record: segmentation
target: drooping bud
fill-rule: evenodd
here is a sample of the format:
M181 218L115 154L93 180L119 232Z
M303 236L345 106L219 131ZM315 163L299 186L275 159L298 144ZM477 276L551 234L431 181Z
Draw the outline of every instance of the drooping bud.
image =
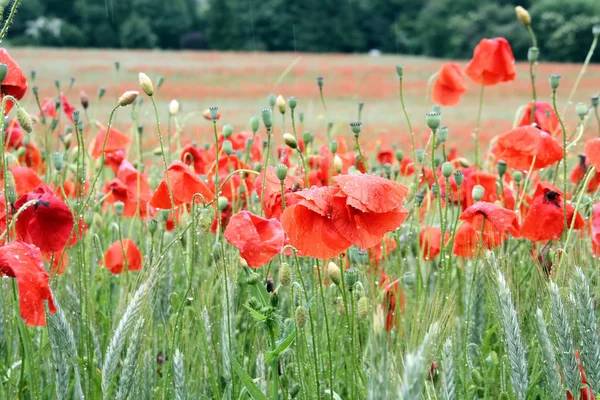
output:
M415 195L415 205L418 207L420 207L424 200L424 194L421 192L420 192Z
M581 120L583 120L587 114L587 106L585 103L581 102L576 104L576 113Z
M334 284L339 286L339 285L341 281L341 271L339 267L333 262L329 262L329 263L326 270L327 275L329 278Z
M102 98L106 92L106 89L104 87L100 87L98 90L98 98L99 100L102 99Z
M295 323L297 328L302 329L306 326L306 323L308 319L308 313L306 309L302 306L298 306L296 309L295 314Z
M330 149L332 153L332 154L336 154L339 146L338 142L336 140L332 140L330 144Z
M254 116L250 119L250 125L251 129L254 134L259 130L260 125L260 121L258 117Z
M343 161L341 157L337 154L334 157L333 161L333 165L334 169L338 174L342 172L343 166Z
M85 111L89 106L89 98L86 92L82 90L80 92L80 102L82 106L84 109Z
M227 140L226 139L223 143L222 148L223 152L227 155L229 156L233 153L233 149L231 141Z
M399 64L400 65L396 65L395 70L396 68L396 72L399 78L402 78L403 76L404 70L404 66Z
M211 118L213 122L216 122L218 120L219 116L218 107L216 106L210 106L209 109L210 118Z
M303 140L306 145L308 145L313 142L314 137L312 133L313 132L305 131L303 134Z
M124 209L124 203L121 201L116 201L113 205L115 213L119 217L123 215Z
M351 122L350 125L352 131L355 137L358 137L360 134L362 130L362 123L359 121L353 121L355 122Z
M63 153L58 152L54 152L51 157L53 166L57 171L61 171L64 166L64 162Z
M272 127L273 122L273 118L272 109L270 108L265 108L261 111L263 123L266 129L270 131Z
M409 286L409 287L414 285L416 281L416 277L415 273L411 271L406 271L408 272L405 272L402 279L404 284L404 285Z
M554 91L559 87L561 76L560 74L551 74L549 78L549 83L552 90Z
M268 95L268 102L271 108L274 108L276 104L276 95L272 93Z
M445 178L449 178L452 175L453 171L453 164L450 162L444 162L442 165L442 173Z
M437 129L436 134L438 142L443 143L445 143L447 139L448 135L448 128L445 126L441 126Z
M288 167L284 164L278 164L276 167L276 175L279 180L283 182L286 179L288 171Z
M537 47L531 47L528 50L528 52L527 56L528 62L533 63L537 62L539 57L539 48Z
M595 108L597 108L600 102L600 97L597 95L595 95L591 97L591 105Z
M20 107L18 107L17 112L17 120L22 128L24 130L28 133L32 133L33 127L32 121L30 115L26 112L24 108Z
M279 281L281 285L285 287L290 285L292 280L291 268L290 267L288 263L284 262L283 262L280 267L279 272Z
M483 186L479 185L475 185L472 190L472 196L473 198L476 202L481 200L483 197L485 193L485 189Z
M441 114L438 112L433 111L428 113L427 113L425 118L427 124L431 130L435 130L440 126L441 122Z
M18 198L16 191L14 188L14 186L12 187L9 186L9 188L7 191L7 197L10 204L14 205Z
M298 145L296 138L293 135L289 133L285 133L283 136L284 142L287 146L293 149L295 149L299 146Z
M507 170L507 165L505 161L503 160L499 160L498 162L497 169L498 175L502 178L505 174Z
M422 164L424 160L425 156L425 153L423 149L418 149L415 151L416 157L418 162Z
M461 186L464 180L464 175L462 171L458 170L457 169L454 173L454 178L455 182L459 188Z
M157 89L161 89L160 88L163 84L165 79L163 75L159 76L158 75L156 83Z
M217 204L219 211L224 211L228 206L229 201L228 201L227 197L221 196L219 196L217 202Z
M286 110L286 102L283 96L279 95L276 99L276 104L280 113L283 114L285 114Z
M180 109L180 105L178 101L174 99L169 103L169 112L171 116L173 116L177 115Z
M290 96L288 100L288 104L290 109L293 110L296 108L298 101L297 103L297 98L293 96Z
M154 91L153 85L151 80L145 73L141 72L139 74L139 84L142 89L148 96L152 96Z
M138 91L125 91L121 96L118 101L118 105L122 107L128 106L129 105L133 103L136 99L139 93Z
M530 25L531 23L531 17L529 13L526 9L521 6L516 6L515 9L517 17L522 24L526 26Z

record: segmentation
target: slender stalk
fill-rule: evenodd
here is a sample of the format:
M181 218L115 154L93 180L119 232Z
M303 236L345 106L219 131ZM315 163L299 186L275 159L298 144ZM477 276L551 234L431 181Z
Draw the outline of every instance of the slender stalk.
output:
M261 212L264 216L264 196L267 170L271 151L271 136L272 136L270 128L267 128L267 152L265 158L265 163L263 166L263 172L264 170L261 186Z
M19 4L20 4L20 0L15 0L10 11L10 12L9 16L0 32L0 43L3 40L12 22L17 9Z
M563 133L563 180L564 178L563 187L563 206L564 228L567 229L567 197L566 199L568 179L567 174L567 133L564 124L560 115L557 108L556 97L556 90L552 89L552 95L553 107L558 119L562 129Z
M410 132L411 138L411 143L413 163L416 165L416 155L415 136L407 110L405 104L403 94L403 79L401 76L399 79L399 95L402 108L405 117L407 122L408 128ZM419 184L418 183L418 174L415 167L415 174L414 181L415 179L415 185Z
M599 36L595 35L587 55L580 71L577 77L574 85L564 106L563 107L562 114L565 115L567 108L571 103L580 83L581 80L585 73L596 48L598 41ZM557 114L556 105L555 110Z
M317 267L319 283L319 289L323 311L325 323L327 342L329 362L328 368L329 370L330 394L331 400L334 400L333 391L333 358L332 354L330 332L328 316L323 287L323 283L321 271L321 267L317 261Z

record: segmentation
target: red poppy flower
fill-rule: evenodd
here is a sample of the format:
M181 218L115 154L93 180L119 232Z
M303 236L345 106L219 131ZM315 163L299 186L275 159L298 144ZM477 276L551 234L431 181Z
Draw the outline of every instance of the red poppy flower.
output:
M497 141L497 157L505 161L510 168L518 170L529 170L533 164L534 169L541 169L549 166L563 158L563 149L556 139L546 132L536 127L530 125L511 130L500 135Z
M578 185L583 181L590 165L589 161L587 160L587 156L582 152L579 156L579 163L573 167L570 176L570 181L574 184ZM594 193L600 186L600 174L594 171L592 176L589 181L587 188L587 193Z
M92 152L92 157L97 158L102 156L103 145L104 147L104 154L112 153L128 147L131 142L131 138L127 135L114 128L111 127L107 135L107 129L105 128L101 129L96 136ZM107 145L104 145L105 140Z
M15 189L18 196L21 196L32 191L41 184L43 184L43 182L39 177L37 173L31 168L14 165L12 165L9 169L13 176L15 181Z
M255 179L256 191L259 199L262 199L262 186L263 176L266 170L264 201L263 210L267 218L273 218L280 219L283 211L281 196L281 182L277 176L275 167L269 166L262 170L260 175ZM284 182L284 189L286 205L288 207L296 203L298 198L293 196L293 192L298 191L302 185L302 181L298 178L288 173Z
M16 119L11 119L6 130L5 140L6 148L9 149L17 149L23 145L23 140L25 136L21 127Z
M441 251L442 244L442 240L441 229L437 227L430 226L426 226L420 233L419 238L419 244L421 251L422 256L424 260L431 260L438 256ZM447 231L444 236L444 244L450 237Z
M455 63L445 63L440 69L437 77L433 85L432 92L432 98L434 102L442 106L453 106L458 104L462 95L463 95L466 90L466 84L460 66Z
M8 71L6 76L1 83L1 87L0 100L2 100L6 94L14 97L18 100L21 100L25 94L27 89L27 79L23 72L17 63L11 58L6 49L0 47L0 63L5 63L8 67ZM7 101L5 109L5 116L9 113L13 106L12 101Z
M412 159L413 158L407 157L405 156L400 163L400 174L403 176L409 176L413 174L414 174L414 163Z
M188 165L193 165L194 171L198 174L207 174L211 162L214 161L214 156L211 157L206 149L197 147L191 144L187 144L182 150L181 157L181 161Z
M472 168L466 168L462 170L464 176L464 180L461 189L461 203L463 210L476 203L475 202L472 196L472 190L476 185L480 185L484 187L484 194L480 201L489 202L494 202L499 199L496 186L497 179L497 175L488 173ZM456 194L458 196L458 188Z
M142 269L142 257L139 249L131 239L126 238L121 241L116 241L109 247L104 256L104 266L114 274L120 274L124 269L131 271L136 271Z
M74 225L72 213L68 206L51 192L47 187L40 185L32 192L22 196L15 202L15 208L18 209L30 200L38 200L37 204L27 207L20 215L15 224L18 239L35 245L44 253L50 253L62 251L69 242Z
M46 326L46 321L44 307L44 303L47 299L49 309L51 313L55 313L56 310L49 284L49 278L48 274L44 268L42 257L39 249L32 245L18 241L14 241L0 247L0 276L7 276L16 278L19 292L20 304L20 315L28 326Z
M168 175L173 197L174 207L184 204L190 204L195 194L197 193L201 194L206 202L210 202L214 199L214 195L207 185L184 164L180 161L175 161L168 167ZM156 190L151 200L150 205L156 208L163 209L171 209L171 202L167 180L163 179ZM197 202L201 203L203 198L197 197Z
M386 331L390 331L395 326L396 316L398 310L402 313L404 313L405 305L405 299L403 291L400 287L398 279L392 281L389 276L387 276L382 270L379 288L385 290L384 306L387 311L386 320ZM399 301L396 300L398 297Z
M105 200L109 204L113 204L117 201L123 202L124 206L123 216L128 217L135 217L137 213L140 218L145 218L147 214L147 206L152 197L152 191L148 183L146 175L138 172L130 163L126 161L120 167L116 178L105 186L104 192L110 193ZM138 201L140 209L138 213Z
M590 140L586 142L584 149L585 154L586 154L589 161L593 165L597 172L600 172L600 138L596 138Z
M558 189L547 183L543 182L538 184L534 196L533 200L522 224L521 231L521 236L532 241L538 241L557 240L563 232L564 228L563 193ZM580 214L575 215L575 209L572 204L567 203L567 218L568 228L573 222L573 218L575 218L573 228L580 231L584 226L584 221Z
M488 86L492 86L502 82L508 82L516 79L516 72L514 64L515 60L510 46L507 40L503 38L496 38L492 39L482 39L476 47L474 51L473 57L466 68L466 73L472 81L479 85Z
M231 142L233 150L237 152L239 151L244 153L249 142L253 144L250 148L250 158L252 161L259 162L262 160L262 142L260 139L259 135L254 136L252 132L242 131L243 132L236 133L232 135L227 139ZM219 139L219 145L220 147L225 139L222 135ZM300 140L298 144L300 146Z
M546 102L540 101L535 102L534 122L538 127L544 131L549 133L553 136L558 136L562 135L562 130L560 123L552 105ZM517 126L530 126L532 122L531 119L531 114L534 103L530 101L525 108L523 116Z
M385 236L381 242L374 246L368 249L369 257L372 266L378 267L383 260L385 256L387 256L397 248L397 244L395 240L391 237Z
M395 159L395 153L393 149L380 149L378 153L377 154L377 159L380 164L393 164Z
M596 257L600 256L600 203L596 203L593 207L592 218L592 230L591 234L592 248L593 252Z
M575 355L578 365L579 370L581 375L583 388L581 386L579 399L584 400L594 400L594 396L590 386L587 386L588 384L586 376L585 371L581 362L579 351L575 349ZM574 400L573 396L567 389L567 400Z
M503 208L493 203L480 201L469 207L462 213L459 219L469 223L474 227L483 227L484 234L488 233L494 233L494 235L502 235L506 232L516 237L520 237L520 227L518 221L517 215L514 211Z
M114 173L117 173L121 165L126 158L125 149L121 149L111 152L105 152L105 165L109 166Z
M475 256L479 245L480 236L470 223L464 221L459 227L454 235L453 254L460 257L471 258Z
M62 92L60 96L61 97L61 101L63 109L63 111L67 117L68 117L71 122L74 122L73 115L73 111L75 111L77 107L72 106L68 101L66 97Z
M280 222L276 218L266 219L244 210L232 216L228 223L224 233L224 237L239 250L241 257L247 262L250 267L260 267L268 263L277 255L281 253L284 245L284 233Z

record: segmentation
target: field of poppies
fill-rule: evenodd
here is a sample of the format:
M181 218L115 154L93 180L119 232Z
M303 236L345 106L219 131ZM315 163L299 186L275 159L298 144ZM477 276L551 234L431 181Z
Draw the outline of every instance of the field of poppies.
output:
M517 6L516 15L533 40L525 63L516 63L509 42L503 38L482 39L467 62L384 56L86 51L0 48L0 80L2 98L0 247L0 399L464 399L592 399L600 395L600 335L597 305L600 246L600 67L588 64L600 36L600 26L594 27L588 56L580 65L544 64L528 11Z

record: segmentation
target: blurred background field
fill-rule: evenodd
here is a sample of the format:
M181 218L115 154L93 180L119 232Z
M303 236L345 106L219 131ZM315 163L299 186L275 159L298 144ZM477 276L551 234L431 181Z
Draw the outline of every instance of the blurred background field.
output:
M92 110L97 105L97 90L104 86L106 94L100 103L97 119L105 124L111 106L115 104L117 95L126 90L138 90L137 74L144 71L155 80L160 76L166 78L156 97L165 122L168 114L168 103L175 98L181 105L180 123L186 114L196 113L188 117L184 133L185 139L202 142L213 127L200 113L212 105L218 105L222 115L221 124L231 123L236 130L248 129L248 120L268 104L267 97L270 93L298 97L297 113L304 113L304 123L298 130L310 130L323 139L326 126L326 119L315 77L324 76L324 95L336 135L352 138L348 123L357 119L357 103L365 102L362 117L366 138L381 140L386 145L397 144L402 148L408 143L409 135L400 105L395 64L405 64L404 90L407 107L417 134L425 130L424 115L432 107L432 100L426 97L428 80L446 60L412 56L394 55L313 54L245 52L116 50L28 48L8 48L27 75L36 70L36 78L29 86L39 86L40 98L56 96L55 80L58 80L69 101L78 107L81 89L89 95ZM530 99L530 86L527 63L517 63L517 81L485 88L482 121L482 137L486 143L492 136L511 128L516 111ZM450 129L449 144L459 147L462 151L471 149L480 89L467 79L467 92L458 106L443 109L443 121ZM554 64L541 61L538 70L538 95L540 101L551 101L547 77L554 72L562 75L558 106L561 110L581 68L581 64ZM581 81L573 102L589 102L589 98L600 90L600 65L592 64ZM574 105L567 107L566 121L574 128L575 114ZM117 127L124 130L131 128L128 118L118 117ZM142 120L150 121L150 107L146 104L141 106ZM30 89L26 98L30 110L37 109ZM282 130L279 115L275 121L276 132ZM291 121L287 114L285 131L291 131ZM375 140L367 140L364 146L375 147ZM121 63L119 73L115 70L114 61ZM75 79L72 88L68 90L71 78ZM427 135L418 136L425 142ZM591 119L589 126L596 126ZM467 62L458 61L464 67Z

